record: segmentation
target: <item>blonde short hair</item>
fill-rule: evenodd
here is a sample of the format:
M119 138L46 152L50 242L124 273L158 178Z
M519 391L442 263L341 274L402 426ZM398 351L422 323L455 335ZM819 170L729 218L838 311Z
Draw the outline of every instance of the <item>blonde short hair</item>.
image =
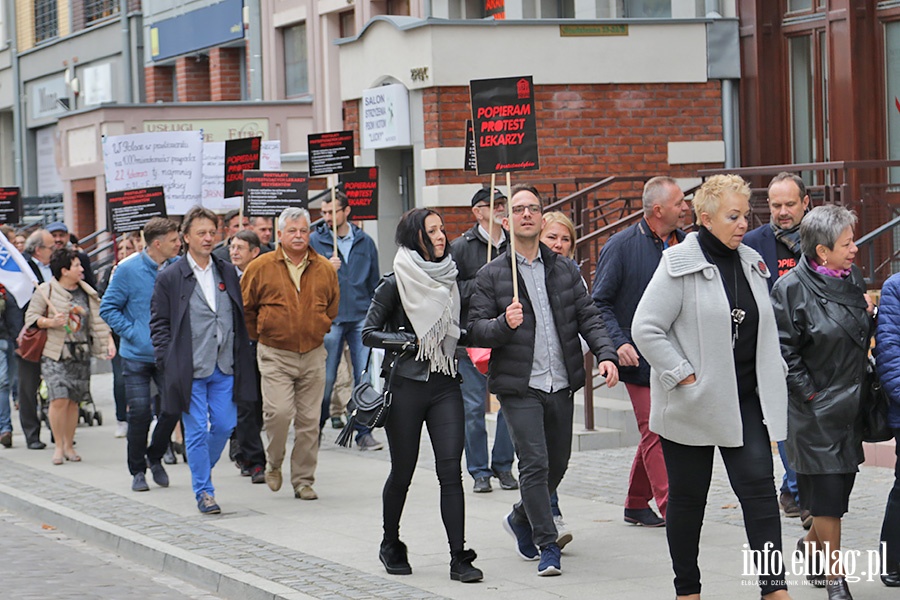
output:
M749 186L746 181L737 175L729 174L713 176L706 180L695 194L692 202L697 224L701 222L700 213L706 213L713 216L719 211L722 199L728 194L735 194L749 200L752 194Z
M556 223L563 225L568 231L570 235L572 243L568 258L574 258L575 252L575 243L577 238L575 226L570 218L562 212L558 211L552 211L543 214L542 219L544 228L546 228L549 224Z

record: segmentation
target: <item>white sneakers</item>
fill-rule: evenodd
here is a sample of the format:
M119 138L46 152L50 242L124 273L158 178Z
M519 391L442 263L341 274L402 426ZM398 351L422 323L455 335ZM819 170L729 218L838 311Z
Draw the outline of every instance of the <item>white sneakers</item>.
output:
M116 428L114 434L114 438L125 438L127 435L128 425L126 421L117 421Z

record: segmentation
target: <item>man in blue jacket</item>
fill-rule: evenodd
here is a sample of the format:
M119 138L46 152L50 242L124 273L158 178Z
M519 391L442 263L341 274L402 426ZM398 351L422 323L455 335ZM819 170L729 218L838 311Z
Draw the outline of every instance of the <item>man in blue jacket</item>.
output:
M334 207L328 196L321 206L321 211L324 222L319 224L310 236L310 244L315 251L329 260L337 272L340 289L339 311L323 341L327 352L325 387L321 414L320 427L324 426L329 416L331 400L345 341L350 351L355 385L360 383L368 354L362 342L361 333L366 314L376 287L380 278L377 249L372 238L348 221L351 210L345 195L339 191L335 195ZM368 428L357 426L356 442L360 450L380 450L384 445L375 439ZM337 231L337 256L334 255L334 227Z
M145 249L139 256L119 264L101 301L100 315L120 338L119 352L122 357L127 407L127 464L133 479L132 490L138 492L150 490L144 473L149 465L154 482L161 487L168 487L169 480L161 461L172 433L180 418L180 413L160 412L150 445L146 444L152 417L150 381L154 380L158 390L163 391L162 374L156 364L150 334L150 304L157 275L178 253L181 246L177 223L165 218L152 218L144 228Z
M746 234L742 242L760 253L771 275L768 280L770 291L776 280L796 266L801 255L799 230L801 221L809 208L809 200L803 180L794 173L782 172L774 177L768 187L768 203L771 215L771 220ZM786 517L800 517L805 528L811 527L812 519L808 511L801 511L799 504L799 491L795 472L787 463L784 442L780 441L778 447L785 471L779 497L779 501Z
M631 327L636 308L661 259L663 250L682 241L686 234L681 230L687 210L684 195L674 179L667 177L654 177L645 184L642 195L643 219L634 225L612 236L602 248L596 267L592 297L602 316L604 323L618 355L620 380L626 385L641 436L630 474L624 512L625 521L632 524L653 527L663 527L668 495L667 472L658 435L649 430L650 396L650 366L637 351L631 336ZM647 501L654 499L663 518L654 513Z

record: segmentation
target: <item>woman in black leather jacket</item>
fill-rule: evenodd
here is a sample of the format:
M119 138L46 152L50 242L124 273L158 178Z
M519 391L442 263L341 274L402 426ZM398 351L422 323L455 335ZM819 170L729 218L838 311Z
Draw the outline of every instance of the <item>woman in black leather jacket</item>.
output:
M874 307L866 294L861 272L852 264L858 249L852 240L857 216L837 204L813 208L801 221L800 230L802 257L795 267L775 283L771 293L777 321L782 354L788 366L787 384L789 389L787 453L789 464L797 471L801 506L812 513L813 523L809 533L798 541L797 548L804 556L815 550L807 576L815 586L827 586L828 600L853 600L844 576L844 566L835 559L839 556L842 517L846 513L858 466L863 460L861 427L857 419L873 324ZM827 547L831 564L826 579L821 553Z
M456 282L457 268L449 254L441 217L433 211L419 208L409 211L402 216L395 236L399 248L394 261L394 272L385 276L375 291L362 332L363 344L385 349L383 377L395 370L391 383L392 407L385 428L390 447L391 471L383 490L383 539L378 556L389 574L411 574L406 547L399 539L399 523L418 456L422 425L426 423L432 444L441 492L440 509L451 553L450 578L464 582L479 582L484 574L471 564L477 556L473 550L464 550L464 499L461 474L461 458L464 445L465 427L460 381L456 368L455 350L463 333L459 327L459 294Z

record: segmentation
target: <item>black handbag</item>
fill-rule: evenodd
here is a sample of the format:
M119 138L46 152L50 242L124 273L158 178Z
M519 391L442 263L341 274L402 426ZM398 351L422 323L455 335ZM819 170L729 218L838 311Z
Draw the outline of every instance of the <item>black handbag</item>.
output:
M870 356L867 363L864 387L862 391L859 416L862 426L862 435L863 441L872 443L886 441L893 438L893 433L888 420L888 407L890 401L886 392L882 386L875 367L875 359Z
M392 397L391 389L395 370L396 356L389 366L390 373L383 391L379 393L370 382L368 375L372 353L370 349L361 383L353 388L347 409L349 416L346 424L337 437L335 443L344 447L351 447L354 429L357 424L373 429L383 427L386 422L390 412Z

